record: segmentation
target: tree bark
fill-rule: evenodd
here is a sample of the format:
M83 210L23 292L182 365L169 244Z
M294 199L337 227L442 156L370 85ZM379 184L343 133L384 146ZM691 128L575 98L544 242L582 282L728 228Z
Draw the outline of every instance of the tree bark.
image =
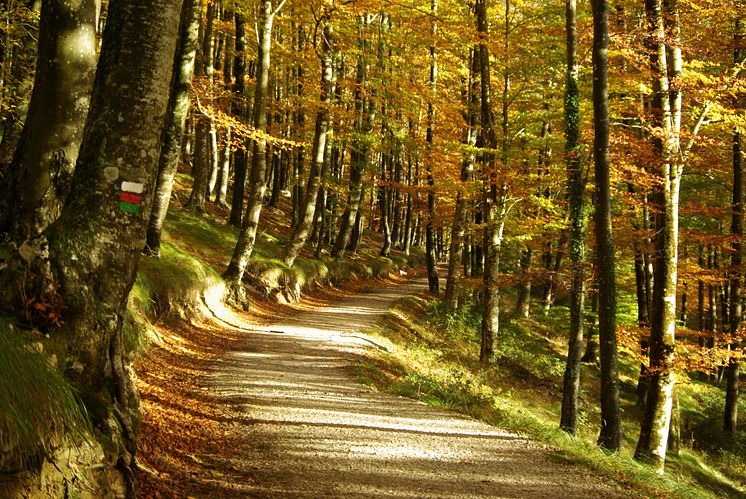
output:
M59 292L65 303L65 323L59 336L69 339L67 357L70 368L65 374L80 388L81 396L96 427L115 448L116 461L125 478L128 496L134 497L135 413L137 409L136 395L125 362L127 355L122 340L122 326L128 295L135 279L137 262L142 248L157 170L162 129L169 96L169 85L179 26L181 0L140 0L136 2L113 2L110 7L86 125L70 192L60 217L48 230L50 260Z
M731 247L732 254L731 261L732 271L730 295L730 332L735 335L739 334L741 328L742 308L742 297L741 274L744 207L743 196L744 151L744 141L741 131L735 130L733 137L733 184L731 233L733 240ZM729 361L727 369L726 399L724 410L724 430L726 434L735 435L737 427L737 415L739 392L740 367L738 358L732 357ZM742 14L736 19L734 34L734 62L738 64L743 62L746 57L746 21L743 15L746 4L743 0L738 0L736 11ZM737 110L744 110L744 95L738 95L736 105ZM733 344L734 349L740 349L740 341Z
M353 229L358 219L358 214L363 196L363 176L368 163L369 146L364 139L357 138L353 140L350 162L350 173L348 207L343 214L339 230L330 256L337 258L341 258L348 247ZM355 98L356 122L355 126L360 136L364 136L372 132L375 119L375 102L371 95L367 97L365 89L368 77L369 65L367 53L369 44L366 31L371 23L373 16L366 14L360 18L360 36L358 44L360 49L357 68Z
M328 104L333 91L334 78L333 73L333 61L334 55L333 41L334 35L333 28L327 21L323 28L323 47L321 57L321 79L320 106L316 116L315 133L312 147L311 162L308 181L298 223L286 247L283 259L286 265L291 267L306 242L312 226L316 212L317 199L321 183L324 166L327 137L329 126L329 111Z
M570 256L572 267L572 284L570 298L570 328L567 360L564 375L560 428L574 436L577 429L578 405L578 398L580 386L580 371L583 341L585 282L585 229L586 223L584 191L585 187L585 176L581 162L579 146L580 138L580 119L579 70L577 62L577 32L576 21L577 17L576 0L566 0L566 56L567 60L566 75L565 106L566 140L565 151L567 174L567 188L569 205L570 239Z
M615 452L619 449L621 441L621 425L619 409L619 396L616 325L616 281L614 247L612 235L609 162L608 63L608 0L592 0L594 34L593 45L593 98L595 134L594 139L595 193L595 225L597 246L599 311L599 336L601 371L601 418L602 422L598 445Z
M434 224L436 204L435 191L435 181L432 164L432 159L429 153L426 160L426 171L428 190L427 200L428 214L426 229L426 262L429 292L438 297L440 289L437 267L437 258L434 237ZM433 149L435 118L435 106L434 101L437 94L437 83L438 69L437 56L434 39L437 33L437 0L431 0L431 35L433 39L430 49L430 73L429 77L430 93L430 98L428 102L426 139L428 152Z
M448 269L444 299L452 308L456 308L458 301L458 293L459 269L462 263L466 220L468 206L464 191L458 190L452 228L449 255ZM479 69L478 50L475 48L470 51L470 71L468 85L465 91L465 103L467 110L464 117L467 126L464 138L464 144L473 150L476 145L477 137L476 128L478 124L480 111L479 106L478 76ZM462 164L460 180L464 183L468 181L470 174L473 170L476 159L473 151L467 151L465 155Z
M498 179L494 152L498 146L493 124L491 99L490 70L490 55L486 42L489 36L488 0L479 0L476 5L477 30L484 38L484 43L479 45L481 92L481 127L483 136L485 189L484 196L484 211L486 215L484 234L485 261L483 279L484 300L481 333L480 362L484 367L496 362L496 344L499 331L500 295L499 280L499 262L505 218L505 188ZM506 160L505 141L505 134L503 134L503 160ZM505 105L503 111L503 121L507 119ZM506 37L508 19L506 18ZM509 1L506 5L506 11L509 7Z
M678 242L678 205L681 165L674 156L677 150L676 118L672 112L672 100L676 98L670 86L666 47L666 39L676 42L665 25L662 0L646 0L650 65L653 74L652 125L659 130L654 139L654 146L658 156L657 175L661 183L651 198L656 208L655 225L655 268L651 322L650 357L650 377L646 405L635 455L636 459L647 462L662 474L665 463L675 380L673 368L676 319L676 301Z
M84 0L77 2L52 0L44 2L41 13L36 74L27 116L9 172L10 178L6 193L9 216L8 223L12 238L19 244L40 234L59 217L65 198L69 191L85 123L97 59L96 48L97 5L95 0Z
M235 48L234 67L235 81L233 87L233 95L232 110L237 119L243 119L246 113L245 94L246 58L246 43L245 20L241 13L235 12ZM235 152L233 160L234 175L231 208L229 216L229 223L236 227L240 227L242 222L243 207L247 172L247 157L245 148L238 148Z
M175 174L178 166L186 120L189 113L191 84L195 59L198 43L198 32L201 15L196 0L184 0L181 16L179 42L176 53L171 84L171 93L169 101L158 166L158 174L152 209L147 226L145 247L143 252L147 255L156 256L160 255L160 247L162 230L169 206Z
M253 141L251 168L249 201L243 219L241 231L229 265L223 276L228 282L236 296L242 302L242 279L255 245L260 215L262 210L267 166L267 140L262 135ZM267 126L267 96L269 85L270 56L271 48L273 23L275 16L284 4L284 0L273 10L272 0L263 0L263 8L261 22L258 26L257 80L255 86L253 110L253 126L259 133L266 132Z

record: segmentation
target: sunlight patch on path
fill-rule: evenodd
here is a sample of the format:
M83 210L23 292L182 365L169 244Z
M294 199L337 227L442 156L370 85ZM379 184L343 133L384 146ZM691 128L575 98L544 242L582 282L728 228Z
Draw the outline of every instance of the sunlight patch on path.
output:
M370 497L446 497L450 498L501 497L553 498L624 497L622 491L585 471L554 460L548 450L524 438L474 420L409 399L378 393L359 385L351 378L350 365L361 357L374 341L358 332L373 325L396 299L424 288L426 282L421 279L406 284L345 298L331 307L307 311L293 311L267 325L246 324L241 328L250 329L243 348L226 356L216 365L209 386L232 411L231 430L240 433L241 449L223 464L250 478L245 485L246 497L337 497L341 498Z

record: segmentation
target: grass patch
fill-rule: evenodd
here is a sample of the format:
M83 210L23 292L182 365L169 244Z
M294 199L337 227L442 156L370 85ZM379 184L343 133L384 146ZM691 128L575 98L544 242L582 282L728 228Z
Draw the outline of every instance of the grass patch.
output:
M595 365L583 366L580 425L577 439L558 429L561 387L566 349L563 321L566 311L560 307L537 319L517 319L502 323L499 341L497 366L481 370L478 364L479 344L479 304L470 301L454 312L440 303L413 297L402 302L388 315L385 326L371 333L387 345L389 351L356 366L358 377L363 383L381 390L417 399L438 407L455 410L508 430L531 437L555 448L560 459L587 466L627 487L631 496L696 498L711 497L743 497L742 489L735 476L738 466L743 471L742 445L732 446L732 451L719 453L719 462L701 451L684 450L678 458L671 458L664 477L631 458L639 427L639 410L634 408L633 383L624 383L623 412L625 446L620 454L611 454L596 447L595 442L599 426L597 401L598 385L598 370ZM705 407L723 407L710 386L702 386L694 396L688 386L681 386L682 420L689 414L700 410L700 419L684 423L691 426L697 421L714 427ZM634 373L636 363L626 358L625 369ZM720 468L723 461L732 462L732 473Z
M74 445L89 441L90 427L85 409L72 388L50 363L50 359L35 348L39 345L31 345L4 320L0 320L0 449L0 468L7 470L16 470L37 465L44 456L49 454L52 447L64 442Z

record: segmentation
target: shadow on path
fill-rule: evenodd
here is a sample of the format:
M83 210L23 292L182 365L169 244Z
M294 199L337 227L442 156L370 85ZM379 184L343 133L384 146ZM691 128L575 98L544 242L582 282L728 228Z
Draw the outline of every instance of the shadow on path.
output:
M224 424L240 443L233 455L219 454L199 457L208 465L222 472L205 495L221 497L221 483L231 483L230 491L223 489L227 497L418 497L472 498L477 497L573 498L625 497L631 494L581 468L557 462L546 449L523 438L473 420L408 399L370 391L351 380L349 367L371 344L364 336L354 333L375 323L397 298L425 289L425 281L421 279L397 286L349 296L331 306L316 310L291 312L264 326L243 325L254 330L246 333L244 345L218 361L207 383L219 402L230 407L231 416Z

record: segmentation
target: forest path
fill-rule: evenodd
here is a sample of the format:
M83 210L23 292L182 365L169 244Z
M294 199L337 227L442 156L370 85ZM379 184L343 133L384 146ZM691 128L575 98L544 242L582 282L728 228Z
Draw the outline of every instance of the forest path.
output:
M355 382L351 365L363 358L372 341L360 332L378 322L395 301L411 293L426 291L426 279L417 278L333 296L332 301L306 300L299 305L250 314L216 313L214 330L238 332L227 351L213 358L202 370L190 368L184 377L171 366L165 375L197 385L184 393L188 396L168 403L160 391L144 390L144 400L161 421L146 425L145 440L141 453L148 497L205 497L352 498L356 497L459 498L492 497L551 498L632 497L634 493L561 459L555 452L527 439L452 412L437 409L411 399L375 392ZM162 422L172 414L182 414L182 429ZM162 437L169 441L170 451L163 450Z
M247 325L252 330L241 349L227 354L207 382L216 395L242 415L233 429L240 434L240 451L227 458L232 469L252 478L240 488L243 495L261 497L552 497L621 497L625 492L582 469L560 462L551 452L523 438L448 411L437 409L413 400L374 392L353 381L350 365L372 345L359 331L375 324L398 298L426 289L426 280L419 278L383 288L362 290L331 305L289 312L264 325Z

